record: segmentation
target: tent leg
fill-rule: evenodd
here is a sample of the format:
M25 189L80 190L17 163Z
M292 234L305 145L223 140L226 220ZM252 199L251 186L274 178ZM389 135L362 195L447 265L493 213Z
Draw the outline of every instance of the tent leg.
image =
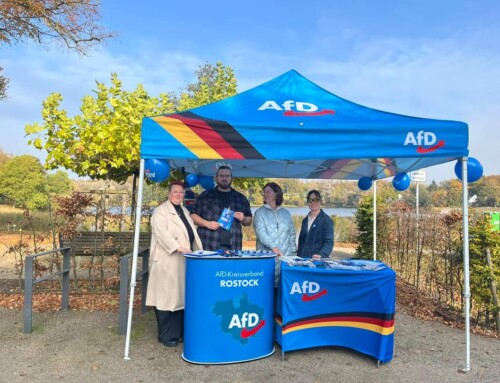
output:
M373 260L377 260L377 220L376 222L377 214L377 204L376 199L377 193L376 180L374 180L373 185Z
M141 212L144 177L144 159L140 159L140 163L139 186L136 206L135 225L133 253L133 257L130 288L129 306L127 322L126 342L125 346L124 357L125 360L130 360L129 355L130 336L132 320L135 288L136 284L137 264L140 232Z
M465 324L466 350L466 357L465 368L461 371L466 372L470 371L470 299L471 295L470 292L469 269L469 232L468 193L467 170L467 156L462 159L462 199L463 221L463 252L464 274Z

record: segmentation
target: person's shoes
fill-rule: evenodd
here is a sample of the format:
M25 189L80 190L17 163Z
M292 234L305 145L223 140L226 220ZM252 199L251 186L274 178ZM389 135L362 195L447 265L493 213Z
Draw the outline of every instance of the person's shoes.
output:
M176 347L178 344L179 343L177 339L171 339L165 342L162 342L162 344L168 347Z

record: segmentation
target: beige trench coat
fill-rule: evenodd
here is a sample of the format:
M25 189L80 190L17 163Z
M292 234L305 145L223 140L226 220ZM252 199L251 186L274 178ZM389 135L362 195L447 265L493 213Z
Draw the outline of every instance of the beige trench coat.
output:
M146 305L153 306L162 311L176 311L184 309L185 285L185 257L176 250L180 247L191 248L187 229L169 200L155 209L152 219L152 236L150 250L149 277L147 292ZM195 226L187 209L182 207L184 214L191 226L194 234L194 246L193 251L202 249L202 245Z

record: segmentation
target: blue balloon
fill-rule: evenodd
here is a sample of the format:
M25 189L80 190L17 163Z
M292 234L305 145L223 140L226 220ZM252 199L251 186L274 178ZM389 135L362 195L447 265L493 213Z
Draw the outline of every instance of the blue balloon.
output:
M479 161L473 157L469 157L467 163L467 182L470 183L474 182L478 180L482 177L483 173L483 167ZM462 161L458 160L456 164L454 169L456 175L458 179L462 180Z
M201 186L206 190L211 189L215 187L214 178L210 176L202 176L199 181Z
M358 186L361 190L365 191L370 189L372 185L372 179L369 177L363 177L358 180Z
M186 180L185 180L188 187L192 187L196 186L199 182L200 181L200 177L198 175L194 174L189 174L186 176Z
M167 160L161 159L145 159L145 176L150 180L156 182L161 182L165 180L169 177L170 173L170 167Z
M398 173L393 179L392 183L395 189L399 191L403 191L407 189L410 185L410 178L407 173Z

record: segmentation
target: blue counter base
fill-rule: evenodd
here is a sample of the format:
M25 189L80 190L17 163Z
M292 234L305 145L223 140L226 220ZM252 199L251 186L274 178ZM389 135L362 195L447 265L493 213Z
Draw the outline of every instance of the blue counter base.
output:
M231 361L217 362L209 362L193 361L188 359L184 356L184 352L182 355L182 359L185 361L193 364L206 365L210 364L211 365L217 365L228 364L241 363L253 361L265 358L271 356L275 353L275 348L273 347L272 351L268 354L261 356L249 359Z

